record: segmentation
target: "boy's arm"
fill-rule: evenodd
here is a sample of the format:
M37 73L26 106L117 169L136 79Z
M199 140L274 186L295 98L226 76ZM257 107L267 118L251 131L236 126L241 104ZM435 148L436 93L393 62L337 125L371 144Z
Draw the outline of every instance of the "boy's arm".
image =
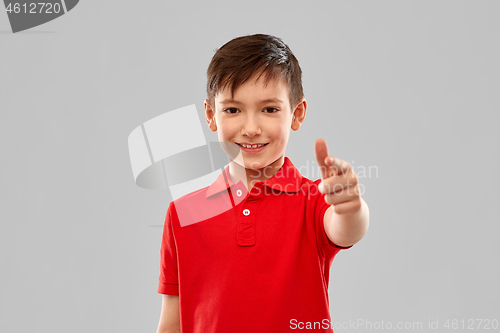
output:
M367 231L369 224L369 213L368 206L361 196L358 182L358 178L350 163L329 155L326 143L323 139L317 139L315 143L315 154L321 173L321 182L318 186L319 191L325 194L324 201L331 206L324 213L323 220L325 232L331 242L342 247L348 247L356 243L363 238Z
M179 295L163 295L162 302L162 306L159 324L157 329L157 333L180 333L180 324L179 301Z
M349 214L338 214L336 213L333 205L326 210L323 218L325 232L330 241L342 247L347 247L356 243L364 237L368 229L369 223L369 208L365 201L360 197L361 206L357 212Z

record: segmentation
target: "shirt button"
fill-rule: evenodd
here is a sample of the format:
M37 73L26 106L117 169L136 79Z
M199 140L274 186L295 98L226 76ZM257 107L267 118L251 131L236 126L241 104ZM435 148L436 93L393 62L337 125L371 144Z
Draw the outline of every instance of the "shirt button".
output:
M243 212L244 215L247 216L251 213L250 212L249 209L244 209Z
M239 189L238 188L237 192L236 192L238 197L241 197L242 193L243 192Z

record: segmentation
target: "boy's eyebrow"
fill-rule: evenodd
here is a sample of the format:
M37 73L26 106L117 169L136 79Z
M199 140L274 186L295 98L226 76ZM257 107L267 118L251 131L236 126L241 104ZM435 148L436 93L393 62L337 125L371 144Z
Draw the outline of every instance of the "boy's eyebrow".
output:
M258 103L262 104L265 103L272 103L276 102L278 103L282 103L284 102L277 98L269 98L271 99L267 99L258 101ZM244 104L240 102L233 99L225 99L225 100L218 102L221 104L233 103L238 104Z

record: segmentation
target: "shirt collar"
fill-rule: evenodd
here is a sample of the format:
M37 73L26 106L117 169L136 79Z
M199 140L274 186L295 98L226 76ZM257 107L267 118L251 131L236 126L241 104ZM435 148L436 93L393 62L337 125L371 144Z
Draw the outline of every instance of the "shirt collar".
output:
M302 183L302 176L292 163L289 158L285 156L283 165L272 177L262 182L262 183L271 188L282 192L295 193L299 191ZM231 181L229 174L229 164L218 177L208 188L206 194L207 198L228 188L237 185Z

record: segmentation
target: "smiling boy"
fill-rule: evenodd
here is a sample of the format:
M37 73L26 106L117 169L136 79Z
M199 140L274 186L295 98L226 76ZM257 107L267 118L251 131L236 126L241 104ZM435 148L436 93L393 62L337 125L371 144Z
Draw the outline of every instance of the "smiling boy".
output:
M300 67L293 53L281 39L269 35L258 34L235 38L217 50L207 70L207 98L204 104L207 125L215 132L229 157L230 162L214 183L171 202L168 208L161 246L161 267L158 292L164 295L158 332L246 333L290 332L300 328L332 333L328 294L329 272L332 261L340 250L350 248L364 236L368 228L369 213L367 203L360 197L357 177L349 163L329 155L325 141L321 139L316 140L314 151L322 177L315 181L303 177L285 154L290 130L297 131L305 119L307 104L303 96ZM208 219L196 219L197 211L215 211ZM298 327L297 322L309 326Z

